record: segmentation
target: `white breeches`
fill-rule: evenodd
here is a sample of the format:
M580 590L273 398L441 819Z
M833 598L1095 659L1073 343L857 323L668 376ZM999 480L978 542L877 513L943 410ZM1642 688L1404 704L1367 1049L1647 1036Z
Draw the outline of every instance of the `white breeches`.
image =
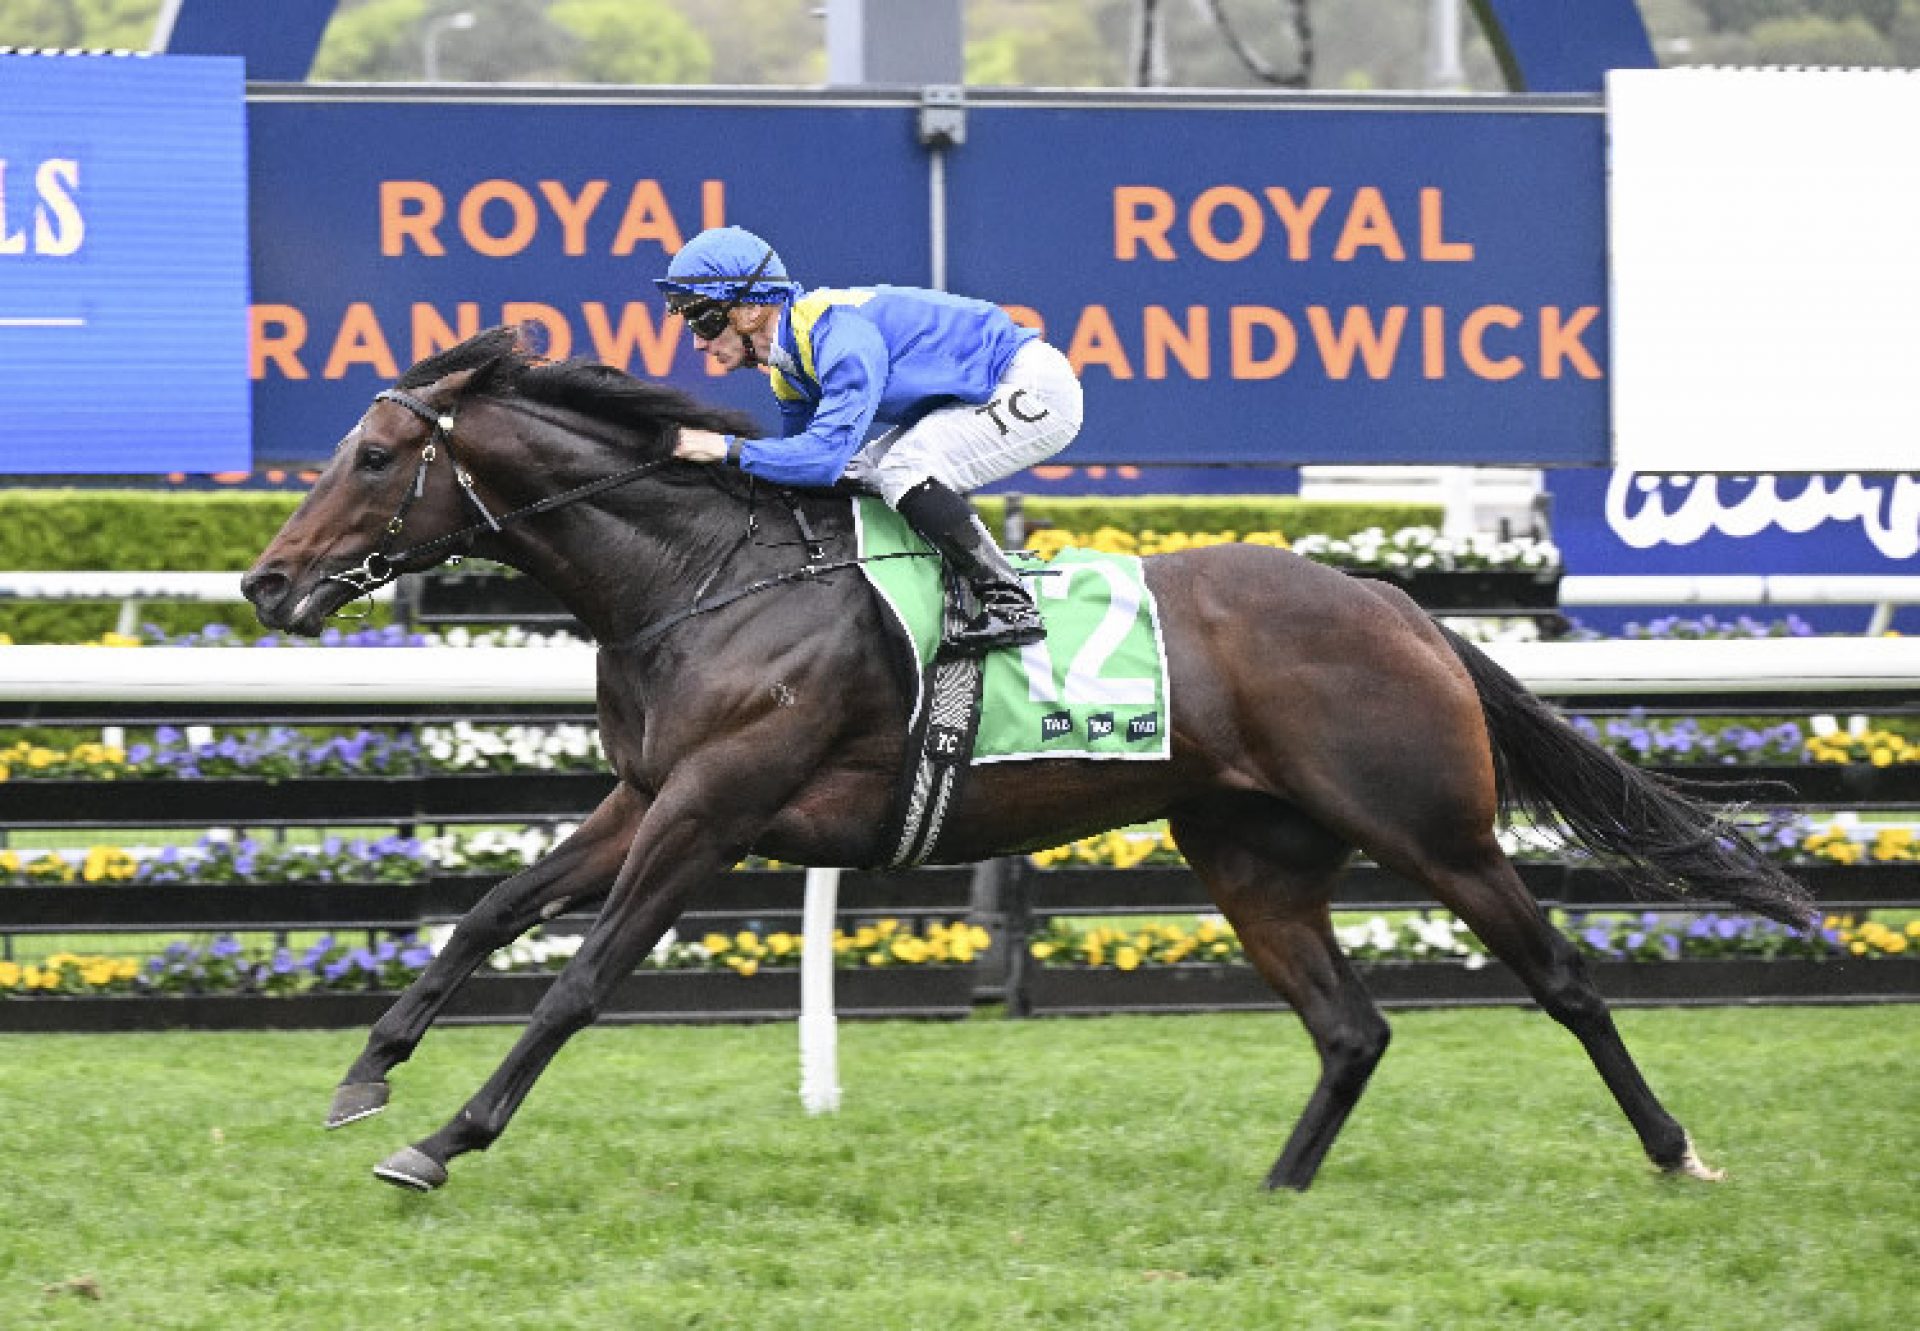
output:
M1077 435L1083 419L1083 391L1064 354L1046 343L1033 339L1014 355L988 403L958 404L936 410L909 426L882 434L864 445L848 468L845 476L879 491L889 506L896 506L902 495L931 476L963 494L1053 457Z

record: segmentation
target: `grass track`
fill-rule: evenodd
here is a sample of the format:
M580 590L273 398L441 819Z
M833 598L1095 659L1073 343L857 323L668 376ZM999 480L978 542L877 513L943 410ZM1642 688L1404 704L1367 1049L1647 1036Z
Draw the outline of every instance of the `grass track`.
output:
M1920 1007L1626 1012L1619 1020L1648 1077L1730 1181L1717 1186L1655 1178L1575 1042L1536 1012L1402 1013L1395 1046L1310 1194L1267 1195L1257 1188L1312 1083L1311 1051L1292 1019L1247 1015L843 1027L845 1111L814 1120L799 1112L792 1026L589 1030L558 1059L496 1150L457 1161L448 1189L422 1198L376 1184L367 1169L390 1149L434 1129L487 1074L517 1032L502 1028L437 1032L399 1074L388 1114L330 1135L317 1128L330 1088L360 1044L357 1033L0 1038L5 1094L0 1133L12 1204L0 1236L0 1328L238 1328L242 1331L428 1328L1208 1328L1533 1327L1884 1328L1908 1323L1920 1226L1912 1134L1920 1118Z

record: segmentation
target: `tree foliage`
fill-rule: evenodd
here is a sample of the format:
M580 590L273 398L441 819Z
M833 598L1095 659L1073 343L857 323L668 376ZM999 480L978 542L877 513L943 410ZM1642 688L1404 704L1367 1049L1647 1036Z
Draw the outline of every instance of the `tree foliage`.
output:
M707 40L682 15L663 0L561 0L550 9L550 21L578 40L571 66L574 77L588 82L638 84L701 84L710 81L713 59Z
M62 49L74 48L148 50L161 6L161 0L0 0L0 45Z
M471 28L441 27L435 40L441 74L447 80L810 85L825 79L825 39L820 0L342 0L317 57L315 79L412 82L422 78L427 25L458 11L475 15ZM1357 89L1416 89L1426 86L1428 0L1154 0L1161 80L1170 86L1235 88L1264 85L1220 30L1223 19L1258 65L1291 73L1302 61L1295 7L1304 2L1310 21L1312 87ZM1642 13L1663 63L1920 66L1920 0L1640 0ZM1048 87L1125 86L1138 76L1137 21L1146 0L964 0L966 78L973 84ZM163 0L0 0L0 45L146 48ZM1468 86L1488 92L1503 87L1486 43L1470 21L1463 46Z

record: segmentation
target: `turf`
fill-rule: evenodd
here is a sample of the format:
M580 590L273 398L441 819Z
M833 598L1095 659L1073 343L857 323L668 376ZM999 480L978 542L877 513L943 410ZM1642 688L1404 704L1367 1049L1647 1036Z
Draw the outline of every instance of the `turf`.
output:
M383 1116L329 1135L317 1128L333 1083L359 1045L357 1034L6 1037L0 1141L12 1205L0 1233L0 1327L169 1328L930 1328L1621 1327L1882 1328L1909 1323L1920 1211L1911 1147L1920 1112L1920 1008L1640 1011L1619 1018L1643 1068L1728 1183L1656 1178L1573 1040L1539 1014L1517 1011L1400 1014L1395 1046L1311 1193L1266 1194L1257 1187L1312 1083L1312 1054L1291 1018L1247 1015L843 1027L844 1111L812 1120L799 1111L792 1026L589 1030L562 1053L495 1150L456 1161L449 1188L425 1197L372 1181L369 1166L455 1111L517 1034L510 1028L439 1031L395 1078L395 1105Z

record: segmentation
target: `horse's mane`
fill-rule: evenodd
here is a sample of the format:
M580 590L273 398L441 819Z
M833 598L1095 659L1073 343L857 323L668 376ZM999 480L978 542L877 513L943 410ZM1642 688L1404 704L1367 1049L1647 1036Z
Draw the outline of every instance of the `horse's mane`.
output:
M569 409L608 423L655 435L664 423L750 437L762 433L752 418L741 412L709 406L676 389L637 378L611 366L580 358L549 363L526 350L517 327L501 326L485 330L462 343L420 361L402 375L397 386L403 389L422 388L448 375L468 369L478 370L465 391L494 397L517 396Z

